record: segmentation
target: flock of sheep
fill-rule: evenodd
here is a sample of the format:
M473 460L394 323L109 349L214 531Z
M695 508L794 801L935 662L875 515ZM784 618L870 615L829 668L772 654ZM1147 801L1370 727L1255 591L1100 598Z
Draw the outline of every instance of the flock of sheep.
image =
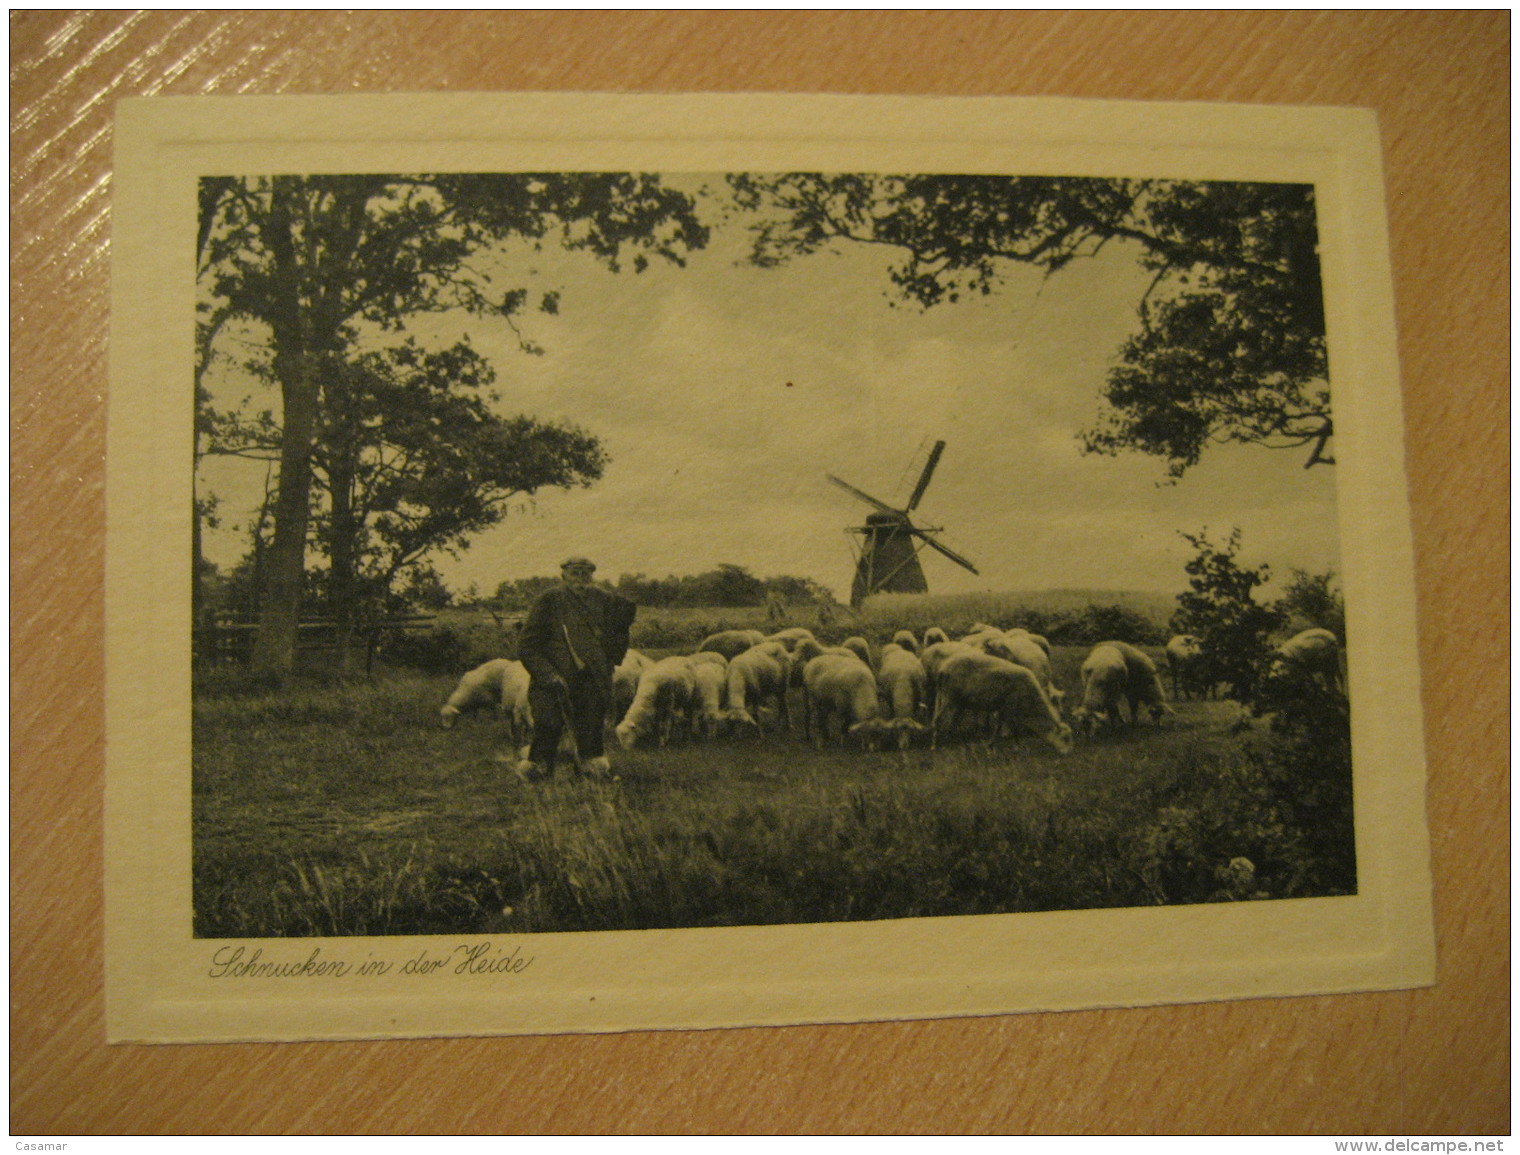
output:
M756 630L726 630L706 638L695 653L654 660L630 649L613 678L615 736L624 749L651 743L664 747L677 735L704 741L722 735L792 729L792 692L802 703L802 735L820 747L833 735L872 750L895 744L900 749L971 726L987 734L1033 733L1064 755L1072 749L1073 725L1087 734L1123 723L1122 705L1127 705L1130 724L1138 724L1143 710L1157 723L1172 710L1155 661L1133 645L1112 640L1094 646L1081 666L1082 701L1064 716L1064 693L1052 682L1049 642L1028 630L978 624L957 641L933 627L921 639L902 629L874 656L866 639L853 636L837 646L823 645L807 628L797 627L766 635ZM444 727L466 710L493 705L505 715L514 743L526 741L532 727L527 671L516 661L499 658L465 674L441 711ZM1307 630L1280 648L1278 661L1340 677L1338 642L1328 630ZM1208 692L1193 676L1201 653L1196 638L1174 637L1165 651L1175 695Z

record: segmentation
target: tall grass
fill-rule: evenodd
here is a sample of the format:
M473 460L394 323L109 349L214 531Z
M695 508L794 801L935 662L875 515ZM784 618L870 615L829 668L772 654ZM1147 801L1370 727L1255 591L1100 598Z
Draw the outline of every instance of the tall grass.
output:
M1177 727L1090 742L1063 759L1039 744L989 746L979 740L877 755L833 748L818 752L793 736L675 747L617 755L620 780L599 784L562 773L545 785L527 787L493 761L502 740L491 720L473 717L447 733L437 727L436 708L449 689L448 679L413 679L327 691L312 686L196 702L194 886L196 934L217 937L588 930L833 921L1281 897L1348 890L1349 811L1334 829L1293 808L1291 776L1281 772L1284 748L1272 734L1229 734L1230 705L1182 703Z

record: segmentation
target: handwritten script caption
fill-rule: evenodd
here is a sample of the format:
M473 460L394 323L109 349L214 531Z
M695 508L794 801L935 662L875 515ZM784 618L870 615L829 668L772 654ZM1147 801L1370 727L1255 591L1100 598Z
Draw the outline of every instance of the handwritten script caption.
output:
M371 954L361 961L335 956L324 956L322 946L313 947L304 958L281 959L266 956L263 946L250 951L242 945L219 947L212 955L208 975L211 979L280 978L313 979L349 979L393 974L423 976L447 973L458 975L514 975L524 973L532 964L535 956L524 956L520 945L508 951L493 942L458 944L443 955L424 949L407 957L376 958Z

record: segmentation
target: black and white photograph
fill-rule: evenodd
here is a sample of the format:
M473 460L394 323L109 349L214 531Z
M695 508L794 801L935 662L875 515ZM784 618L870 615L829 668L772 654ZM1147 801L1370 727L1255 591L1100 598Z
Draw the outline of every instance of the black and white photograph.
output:
M536 143L541 103L486 142L449 143L446 129L364 119L348 131L297 116L288 145L203 144L214 109L141 110L141 125L185 142L126 170L120 307L173 306L181 339L124 328L113 478L141 468L140 505L116 486L118 634L116 718L115 917L148 901L173 937L175 1011L124 1012L124 1038L328 1037L832 1020L1143 1002L1418 982L1425 959L1417 745L1401 740L1387 655L1407 635L1401 509L1376 495L1397 447L1397 410L1384 406L1377 249L1334 155L1365 157L1354 120L1246 122L1261 155L1189 142L1181 111L1138 150L1095 109L1062 105L870 106L878 132L904 107L971 138L1028 130L1040 147L818 146L807 132L849 134L838 105L799 103L776 122L803 142L778 149L735 143L760 104L642 103L680 145L576 143L619 98L562 101L564 143ZM151 965L150 931L119 929L123 973ZM406 1012L360 1012L363 991ZM423 988L456 1000L433 1015Z
M209 176L200 182L198 232L194 769L195 934L210 938L619 930L819 922L1335 896L1357 890L1330 376L1311 185L927 173L560 173Z

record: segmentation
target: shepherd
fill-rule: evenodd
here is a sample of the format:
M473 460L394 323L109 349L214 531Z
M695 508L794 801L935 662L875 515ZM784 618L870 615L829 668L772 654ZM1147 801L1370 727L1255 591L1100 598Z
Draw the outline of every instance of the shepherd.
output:
M534 720L533 736L527 757L516 763L516 773L527 782L544 781L553 775L558 744L567 724L575 737L581 771L596 777L608 777L611 768L604 752L603 726L612 704L612 674L625 655L636 607L629 599L591 584L596 565L585 557L571 557L561 564L561 584L544 592L532 605L519 637L519 658L530 674L529 698Z

